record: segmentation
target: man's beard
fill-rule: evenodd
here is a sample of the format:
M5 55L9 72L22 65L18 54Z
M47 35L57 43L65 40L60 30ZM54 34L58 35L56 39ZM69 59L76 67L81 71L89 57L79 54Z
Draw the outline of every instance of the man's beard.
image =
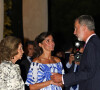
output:
M84 41L80 38L78 38L79 41Z

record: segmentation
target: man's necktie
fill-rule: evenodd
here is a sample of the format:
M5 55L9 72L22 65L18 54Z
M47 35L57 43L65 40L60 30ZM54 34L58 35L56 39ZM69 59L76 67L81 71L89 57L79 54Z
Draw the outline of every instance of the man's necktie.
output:
M33 59L31 56L30 58L31 62Z
M79 69L79 65L77 65L76 70L77 73Z

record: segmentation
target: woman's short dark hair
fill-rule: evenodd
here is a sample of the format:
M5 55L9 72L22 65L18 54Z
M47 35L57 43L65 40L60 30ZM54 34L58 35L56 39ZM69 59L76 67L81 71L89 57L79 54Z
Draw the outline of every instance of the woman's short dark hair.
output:
M18 47L21 42L21 40L20 39L13 36L9 36L5 37L2 41L1 39L0 46L0 64L3 60L10 61L11 58L15 56L18 52L17 49L18 51Z
M38 44L43 42L43 40L46 40L44 39L50 35L54 36L51 34L53 33L47 32L43 32L35 38L35 53L36 57L39 57L43 52L42 48L39 46L40 45Z

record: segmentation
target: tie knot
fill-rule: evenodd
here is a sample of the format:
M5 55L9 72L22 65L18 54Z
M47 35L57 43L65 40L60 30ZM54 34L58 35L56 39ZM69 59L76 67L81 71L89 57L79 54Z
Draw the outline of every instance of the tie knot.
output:
M30 58L31 62L33 59L31 56Z

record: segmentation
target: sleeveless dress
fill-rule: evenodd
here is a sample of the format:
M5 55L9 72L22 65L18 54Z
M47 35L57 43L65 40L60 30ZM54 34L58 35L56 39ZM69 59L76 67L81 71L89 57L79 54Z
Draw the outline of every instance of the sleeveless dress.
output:
M62 74L64 74L64 70L61 62L49 64L44 64L40 63L32 62L28 73L26 82L25 85L26 83L29 87L29 84L41 83L52 79L50 77L52 74L52 72ZM61 87L54 85L49 85L49 86L39 89L42 90L62 90L62 87Z

